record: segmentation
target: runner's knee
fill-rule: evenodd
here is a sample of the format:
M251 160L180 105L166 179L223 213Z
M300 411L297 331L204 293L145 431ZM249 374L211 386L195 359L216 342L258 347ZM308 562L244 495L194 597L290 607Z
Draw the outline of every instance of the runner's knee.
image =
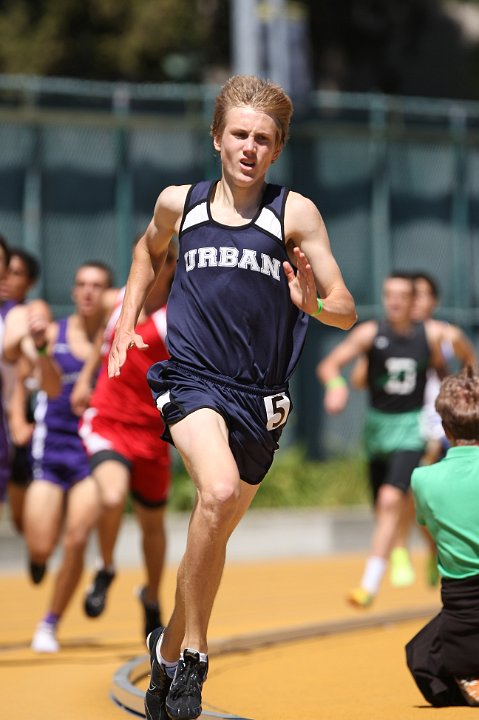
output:
M126 489L119 487L104 487L104 485L101 489L101 495L102 507L106 510L111 510L116 509L123 506L126 499Z
M240 498L240 489L237 483L229 482L215 483L215 485L199 491L199 502L202 511L209 516L209 521L214 526L216 523L221 525L230 520L235 516Z
M385 485L380 489L377 500L376 509L383 512L399 512L405 497L403 493L399 489L389 485Z
M85 549L87 543L89 532L88 528L84 526L79 525L66 529L63 544L65 551L77 550L81 551Z

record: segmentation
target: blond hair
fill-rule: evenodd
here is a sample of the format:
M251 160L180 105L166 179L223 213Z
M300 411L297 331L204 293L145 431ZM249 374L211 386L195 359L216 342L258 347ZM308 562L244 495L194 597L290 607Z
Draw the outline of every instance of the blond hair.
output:
M475 375L471 367L467 366L460 373L448 376L442 381L439 393L436 399L435 406L437 411L441 417L443 423L455 440L468 441L474 442L479 440L479 377Z
M222 134L226 121L226 114L230 109L240 107L250 107L257 111L263 112L271 117L275 123L278 131L277 146L283 146L288 138L289 129L293 108L291 100L282 87L270 81L255 76L237 75L230 78L225 84L216 98L210 131L213 138L218 137Z

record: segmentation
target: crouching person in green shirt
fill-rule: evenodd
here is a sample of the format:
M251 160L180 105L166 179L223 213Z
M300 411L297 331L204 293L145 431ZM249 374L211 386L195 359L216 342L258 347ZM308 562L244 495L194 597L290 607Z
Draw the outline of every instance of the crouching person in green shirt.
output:
M438 568L441 579L442 611L406 644L407 664L423 696L434 706L465 705L479 705L479 378L469 366L457 375L449 375L443 381L435 404L451 447L443 460L435 464L415 469L412 475L412 488L415 498L417 521L428 528L436 543Z

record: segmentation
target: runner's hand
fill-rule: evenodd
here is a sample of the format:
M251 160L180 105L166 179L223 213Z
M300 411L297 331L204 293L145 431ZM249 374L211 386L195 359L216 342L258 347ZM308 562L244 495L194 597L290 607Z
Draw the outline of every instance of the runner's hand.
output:
M49 318L45 316L42 312L28 306L27 311L27 320L29 333L32 338L36 348L45 346L47 339L47 330L49 323Z
M91 395L91 387L89 383L80 378L76 382L70 395L70 406L73 413L80 417L86 410L88 408Z
M317 290L313 273L311 266L305 254L296 246L293 251L295 258L297 272L295 273L291 264L287 261L283 263L283 267L289 286L291 301L301 310L308 314L316 312L318 308L317 301Z
M34 424L19 420L15 421L11 420L9 426L11 439L16 446L26 446L32 439L34 428Z
M343 411L347 404L349 395L349 390L346 385L333 388L326 388L324 398L324 408L327 413L332 415L337 414Z
M126 360L128 350L136 347L138 350L144 350L148 348L148 345L144 343L143 338L138 334L132 331L117 330L110 350L108 361L108 376L112 378L120 375L121 368L124 364Z

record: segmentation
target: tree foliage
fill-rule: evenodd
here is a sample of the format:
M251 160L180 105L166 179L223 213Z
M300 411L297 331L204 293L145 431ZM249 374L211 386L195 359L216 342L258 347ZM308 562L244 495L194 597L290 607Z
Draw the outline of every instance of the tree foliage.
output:
M224 4L217 0L3 0L0 4L0 72L65 76L102 79L117 79L147 81L160 81L168 79L167 60L174 54L182 58L183 64L177 65L178 74L188 75L188 79L200 78L202 65L215 60L214 45L211 41Z
M212 76L211 68L223 68L220 77L230 71L230 17L232 0L0 0L0 73L17 73L145 82L178 81L203 81ZM452 2L479 6L479 0L289 0L293 6L298 1L308 9L315 86L350 91L411 95L479 98L479 42L465 41L464 31L447 10Z
M460 26L447 11L447 4L441 0L343 0L334 4L328 0L305 0L310 8L312 43L316 50L314 55L316 79L321 86L360 92L383 92L390 94L454 97L478 96L477 76L474 72L474 48L467 46ZM474 75L474 85L470 82Z

